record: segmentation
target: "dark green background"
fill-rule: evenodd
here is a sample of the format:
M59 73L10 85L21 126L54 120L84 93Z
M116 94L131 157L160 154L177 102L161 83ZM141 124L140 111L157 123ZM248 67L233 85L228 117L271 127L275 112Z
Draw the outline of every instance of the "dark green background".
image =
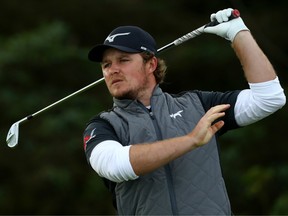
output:
M21 125L19 145L12 149L7 146L5 140L10 126L15 122L41 109L102 77L99 65L87 61L87 52L94 45L103 41L112 29L120 25L138 25L152 34L156 40L159 48L208 22L211 13L229 7L239 9L245 22L276 69L282 85L286 90L288 84L287 1L256 0L237 1L215 0L211 1L205 0L198 1L184 0L171 1L163 0L113 0L0 0L0 99L1 117L0 174L0 214L114 214L110 195L95 172L87 164L83 149L82 135L86 122L100 111L110 108L112 104L112 99L103 83L75 97ZM220 140L222 148L222 166L234 214L288 214L287 108L285 107L272 116L253 125L226 134ZM229 42L214 35L204 34L160 55L168 64L167 82L161 86L166 91L173 93L191 89L221 91L248 88L241 67L230 46Z

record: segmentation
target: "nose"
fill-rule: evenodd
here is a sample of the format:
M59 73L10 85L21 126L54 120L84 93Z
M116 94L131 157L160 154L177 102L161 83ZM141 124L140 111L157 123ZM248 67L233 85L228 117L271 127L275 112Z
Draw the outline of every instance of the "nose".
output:
M118 65L114 63L112 63L108 66L110 67L104 68L103 73L108 76L108 75L112 75L116 73L119 73L120 71L120 69Z

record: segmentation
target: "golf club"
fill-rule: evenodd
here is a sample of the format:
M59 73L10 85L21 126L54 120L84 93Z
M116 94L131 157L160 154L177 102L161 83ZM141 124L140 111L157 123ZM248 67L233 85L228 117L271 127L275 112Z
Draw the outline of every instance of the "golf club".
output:
M92 83L73 93L65 97L46 107L22 119L14 123L10 128L6 138L6 142L9 147L14 147L18 144L19 134L19 125L28 120L30 120L37 115L45 111L66 100L87 90L95 86L101 82L104 81L104 78L100 78L100 79ZM199 28L188 33L168 44L157 50L157 53L159 53L170 48L174 46L178 46L186 41L191 39L202 34L204 32L204 28L208 26L214 26L220 23L216 22L218 21L214 21L200 27ZM240 14L238 10L233 10L229 20L236 18L240 16Z

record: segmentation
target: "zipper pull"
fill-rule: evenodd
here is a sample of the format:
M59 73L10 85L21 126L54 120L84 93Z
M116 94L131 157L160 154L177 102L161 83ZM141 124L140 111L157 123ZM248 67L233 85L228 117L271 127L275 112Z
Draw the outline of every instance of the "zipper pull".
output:
M153 113L151 109L148 109L150 117L154 120L155 118Z

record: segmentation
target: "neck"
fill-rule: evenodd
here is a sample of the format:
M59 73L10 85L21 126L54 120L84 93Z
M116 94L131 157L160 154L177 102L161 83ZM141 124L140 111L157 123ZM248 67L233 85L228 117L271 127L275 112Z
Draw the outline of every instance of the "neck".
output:
M156 86L155 84L152 88L146 89L140 97L138 97L138 101L140 101L143 105L147 107L148 106L150 106L151 97L152 97L154 90Z

